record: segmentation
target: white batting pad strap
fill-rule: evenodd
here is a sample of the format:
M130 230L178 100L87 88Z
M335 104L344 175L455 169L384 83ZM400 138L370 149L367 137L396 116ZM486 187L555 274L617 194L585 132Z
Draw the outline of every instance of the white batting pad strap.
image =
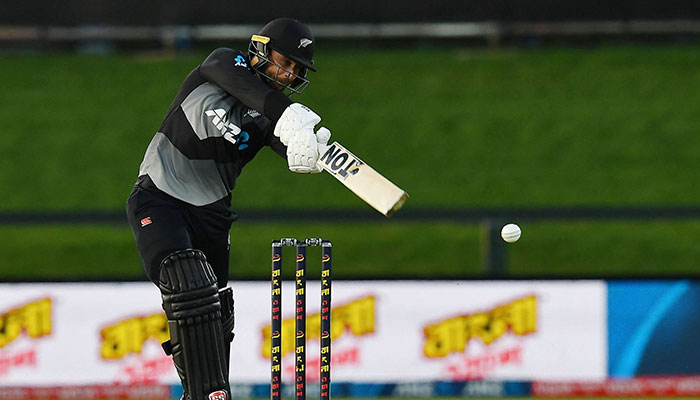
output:
M288 147L290 135L297 131L307 128L312 128L321 121L321 117L303 104L299 103L293 103L287 107L275 125L274 135L280 138L281 142Z

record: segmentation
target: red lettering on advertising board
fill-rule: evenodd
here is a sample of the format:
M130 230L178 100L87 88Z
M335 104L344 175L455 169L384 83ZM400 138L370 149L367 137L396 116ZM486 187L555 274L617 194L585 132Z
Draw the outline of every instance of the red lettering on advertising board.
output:
M522 363L522 346L517 346L496 351L492 351L476 356L464 356L453 362L447 363L447 371L451 379L457 381L482 379L487 377L500 367L507 365L517 365Z
M669 377L653 377L622 379L611 379L599 381L579 381L559 382L537 381L532 383L532 395L539 397L652 397L656 398L684 396L700 396L700 376L671 376Z
M170 385L115 385L108 384L102 385L60 386L26 387L15 386L11 387L0 387L0 399L11 400L44 399L113 399L117 398L122 399L166 399L171 397Z
M130 362L121 369L117 382L120 383L126 383L131 385L138 384L154 384L159 382L163 377L171 372L174 368L173 363L171 358L163 354L162 356L152 357L138 357L130 358Z
M35 367L37 364L36 349L32 348L30 349L14 352L3 352L0 356L0 376L7 374L12 370L18 367Z

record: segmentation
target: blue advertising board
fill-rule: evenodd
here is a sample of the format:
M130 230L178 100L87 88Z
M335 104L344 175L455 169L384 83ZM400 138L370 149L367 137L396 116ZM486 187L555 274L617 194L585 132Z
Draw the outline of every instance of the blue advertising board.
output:
M700 282L685 280L655 280L653 281L610 281L608 285L608 344L609 350L608 369L610 378L628 378L638 376L663 375L679 375L700 374L700 348L698 344L700 337Z

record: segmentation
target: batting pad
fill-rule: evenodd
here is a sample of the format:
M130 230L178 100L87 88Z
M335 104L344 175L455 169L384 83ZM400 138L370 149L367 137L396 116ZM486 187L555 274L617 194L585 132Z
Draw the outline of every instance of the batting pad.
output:
M199 400L213 397L220 398L223 390L230 394L228 379L227 345L224 341L224 335L222 327L222 313L216 278L202 251L189 249L170 254L161 264L159 287L161 291L163 308L167 317L170 331L170 345L163 348L171 354L187 398Z

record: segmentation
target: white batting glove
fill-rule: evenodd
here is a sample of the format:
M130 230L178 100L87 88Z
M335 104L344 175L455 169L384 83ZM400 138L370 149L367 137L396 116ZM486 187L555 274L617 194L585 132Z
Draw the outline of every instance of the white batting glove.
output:
M285 146L289 146L290 136L296 132L306 129L310 129L313 134L313 127L321 121L321 117L303 104L297 103L293 103L287 107L275 125L274 135L280 138L280 140Z
M311 127L306 129L299 130L290 134L287 149L287 157L289 169L293 172L300 173L312 173L318 159L318 147L316 137Z
M319 156L328 148L327 144L331 135L330 130L322 126L315 135L312 129L305 129L291 134L287 151L287 156L289 168L292 172L301 173L319 173L323 170L317 163Z

